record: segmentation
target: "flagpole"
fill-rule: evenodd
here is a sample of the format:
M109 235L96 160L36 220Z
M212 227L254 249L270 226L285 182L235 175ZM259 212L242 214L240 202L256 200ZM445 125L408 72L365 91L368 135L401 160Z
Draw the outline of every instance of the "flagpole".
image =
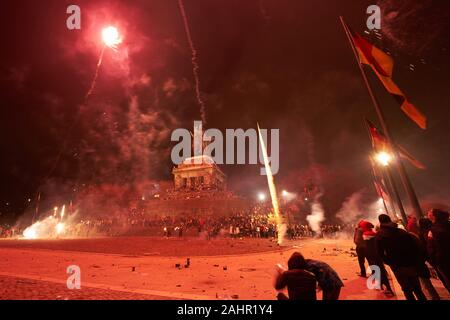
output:
M388 166L385 170L381 170L381 174L383 178L384 179L388 181L388 191L392 194L393 193L395 200L400 211L401 216L405 227L407 226L407 217L397 188L392 178L392 175ZM374 171L374 175L376 175L376 169L375 165L372 160L372 166ZM394 215L396 215L395 209L394 211Z
M385 170L381 169L377 170L374 160L371 159L372 168L373 168L374 175L381 174L382 178L387 181L387 185L386 187L391 196L393 195L394 197L401 214L402 220L406 228L407 218L401 199L401 198L394 180L392 179L392 175L390 171L389 167ZM370 129L366 119L365 124L366 122L366 128L367 128L370 139L373 139ZM395 208L394 206L394 213L396 216Z
M393 192L395 196L396 197L403 223L406 229L407 225L407 218L406 213L403 206L398 189L393 178L391 170L389 166L387 166L384 171L383 174L385 174L387 182Z
M346 24L342 16L340 16L340 20L348 39L350 44L359 68L372 101L381 124L384 132L393 152L396 166L400 176L401 180L410 200L412 207L417 218L418 219L422 218L422 210L418 200L400 157L397 149L385 119L384 115L372 88L362 65L360 62L358 54L351 38L351 36Z
M388 207L386 203L386 198L385 200L382 190L379 195L383 201L384 209L385 207L386 214L392 216L390 213L390 210L389 212ZM378 183L377 182L375 175L374 174L373 181L374 179L374 184ZM392 214L395 215L395 211L394 210Z

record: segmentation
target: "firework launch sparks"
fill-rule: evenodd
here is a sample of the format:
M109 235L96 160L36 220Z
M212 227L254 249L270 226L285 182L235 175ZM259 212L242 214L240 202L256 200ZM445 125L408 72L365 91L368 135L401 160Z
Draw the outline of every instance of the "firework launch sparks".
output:
M257 125L258 129L259 138L262 152L264 158L264 162L266 173L270 194L276 222L277 226L278 236L278 244L280 245L283 243L285 231L286 231L286 227L282 220L282 218L280 214L279 205L276 189L272 172L269 162L267 151L264 140L262 137L260 129L259 124Z
M56 238L65 234L67 227L66 223L62 222L65 214L65 205L63 205L58 218L57 212L58 208L56 206L54 209L54 213L44 219L33 224L25 229L23 233L23 238L28 240L43 239Z

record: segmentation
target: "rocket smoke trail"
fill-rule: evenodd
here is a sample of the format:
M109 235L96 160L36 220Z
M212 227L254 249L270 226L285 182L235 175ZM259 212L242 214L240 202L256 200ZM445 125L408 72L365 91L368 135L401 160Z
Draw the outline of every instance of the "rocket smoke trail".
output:
M317 169L315 157L314 141L314 137L310 131L305 129L305 133L307 153L308 159L312 168L314 181L318 184L320 191L319 193L315 195L314 200L311 207L311 214L306 217L308 223L313 231L320 235L322 231L321 230L321 225L325 218L325 214L323 206L320 202L320 198L322 197L322 179L320 174Z
M106 46L103 46L102 50L100 54L96 69L92 82L90 88L85 96L84 102L86 103L88 99L92 93L95 87L97 80L100 68L102 63L105 50Z
M283 242L286 229L286 225L282 222L282 218L280 214L278 199L276 189L272 172L269 162L267 151L264 140L262 137L259 125L258 123L258 131L261 148L264 159L264 163L266 171L266 173L270 194L275 217L277 223L278 239L278 243L280 246Z
M183 2L183 0L178 0L179 10L180 8L180 13L182 17L187 38L191 50L192 56L191 62L192 60L193 73L195 81L195 88L196 96L198 103L200 107L200 113L203 124L207 123L206 122L206 117L205 104L202 98L201 94L200 85L199 70L199 66L197 58L197 52L194 45L191 34L189 26L188 20Z

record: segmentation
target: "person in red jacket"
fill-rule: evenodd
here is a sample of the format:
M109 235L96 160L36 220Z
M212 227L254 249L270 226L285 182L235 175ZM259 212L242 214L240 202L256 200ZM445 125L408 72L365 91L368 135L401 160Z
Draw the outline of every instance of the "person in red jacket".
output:
M363 232L363 238L366 256L370 266L375 266L379 267L380 271L380 284L382 289L385 289L384 293L388 296L395 296L393 291L383 262L381 258L378 253L376 242L376 234L374 230L374 225L367 221L361 221L360 226Z
M362 220L361 220L356 227L354 233L354 243L356 246L356 252L358 260L360 271L359 275L365 278L366 276L365 259L366 261L366 252L365 243L363 238L363 234L364 230L360 225L366 221Z

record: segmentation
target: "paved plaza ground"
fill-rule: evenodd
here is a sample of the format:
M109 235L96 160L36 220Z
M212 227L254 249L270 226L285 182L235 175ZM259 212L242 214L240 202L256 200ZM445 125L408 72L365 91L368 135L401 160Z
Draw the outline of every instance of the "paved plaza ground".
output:
M257 300L274 299L276 295L273 285L276 263L286 264L289 257L294 251L300 251L308 258L323 260L336 269L345 285L342 291L341 300L381 300L387 298L381 291L367 289L366 280L357 276L358 268L352 242L348 240L320 239L311 239L288 241L280 247L268 239L231 239L205 240L192 238L184 239L169 239L146 237L119 237L115 238L40 240L0 240L0 299L113 299L240 299ZM71 290L67 288L67 266L76 265L81 268L81 290ZM432 280L444 300L450 297L439 281ZM397 294L393 299L404 299L398 284L394 280L394 289ZM189 257L190 267L184 267Z

